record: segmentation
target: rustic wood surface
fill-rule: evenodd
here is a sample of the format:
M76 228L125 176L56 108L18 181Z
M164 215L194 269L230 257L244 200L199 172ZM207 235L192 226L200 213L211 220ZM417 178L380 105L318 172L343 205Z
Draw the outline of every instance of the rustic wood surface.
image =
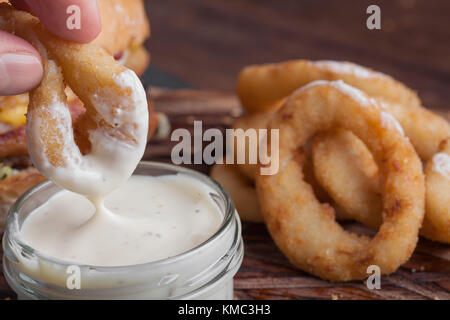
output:
M276 247L262 224L243 223L243 234L245 251L243 263L235 278L235 295L237 299L450 299L450 247L425 240L421 240L412 258L394 274L382 278L382 290L368 290L362 281L334 284L316 278L294 268ZM189 90L169 90L153 88L151 94L155 103L155 110L166 113L169 117L173 128L189 128L192 132L194 120L202 120L204 129L212 127L225 130L242 112L235 95L216 92ZM144 156L144 160L170 162L170 152L175 142L164 139L157 141L151 141ZM15 299L15 294L8 286L2 274L0 274L0 299ZM367 233L369 231L358 224L349 223L344 227L359 232ZM194 169L208 174L210 167L205 165L192 165ZM437 110L450 119L450 112Z
M292 0L276 1L272 0L146 0L153 35L149 42L153 65L182 79L196 88L233 92L237 73L246 65L302 58L346 60L361 64L392 75L417 90L425 105L437 108L450 110L450 14L450 1L446 0ZM381 7L381 30L368 30L365 23L367 18L366 9L372 3Z

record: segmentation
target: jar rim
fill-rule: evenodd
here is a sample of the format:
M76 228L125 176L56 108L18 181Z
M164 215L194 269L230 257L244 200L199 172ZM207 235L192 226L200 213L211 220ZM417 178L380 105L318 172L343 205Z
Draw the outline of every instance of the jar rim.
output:
M186 251L164 259L138 264L118 266L101 266L77 263L73 261L68 261L52 257L33 248L14 235L20 234L20 230L18 220L18 210L34 195L50 185L55 185L52 181L46 180L31 188L18 198L9 210L6 225L4 239L13 245L18 245L21 249L31 253L41 260L47 262L64 266L68 266L76 264L84 268L94 269L99 272L116 272L125 271L129 272L131 268L135 271L143 270L152 267L159 267L171 264L181 260L187 259L195 254L210 243L224 234L235 218L235 207L227 191L218 183L213 179L206 175L195 170L170 164L153 161L140 161L136 169L157 169L186 174L208 184L225 199L225 214L221 224L217 231L207 239L198 245ZM237 245L234 241L232 246Z

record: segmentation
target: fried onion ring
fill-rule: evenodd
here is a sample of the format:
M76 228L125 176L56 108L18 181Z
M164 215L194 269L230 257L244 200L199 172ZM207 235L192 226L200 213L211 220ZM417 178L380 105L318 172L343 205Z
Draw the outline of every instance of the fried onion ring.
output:
M0 158L15 156L28 155L27 143L26 142L25 126L19 126L19 127L9 130L0 134ZM81 102L77 101L69 101L69 108L73 122L84 112Z
M229 193L234 203L236 209L241 219L241 220L249 222L263 222L262 215L261 217L259 204L255 188L250 180L239 172L239 171L234 165L216 164L211 170L210 176L222 185Z
M257 165L245 162L234 165L233 168L224 168L220 170L221 176L217 179L228 191L230 187L245 184L248 189L249 182L253 187L255 177L257 173ZM334 202L328 195L314 175L313 165L310 151L306 153L304 172L305 181L310 184L317 198L322 202L333 202L335 209L335 215L338 220L349 220L352 218ZM261 112L247 115L236 120L232 127L235 129L242 129L245 131L249 129L266 129L269 122L275 112L285 103L286 99L278 100L269 110ZM259 207L259 203L253 201L253 197L249 196L246 202L241 205L241 201L237 200L236 208L243 207L243 213L241 217L244 221L258 222L262 220L260 211L255 209ZM235 144L235 156L239 153L244 153L247 160L249 157L249 151L248 144L242 145ZM233 194L238 194L237 197L240 197L240 193L237 191L230 192L233 199ZM246 220L247 216L249 216L250 220ZM247 194L253 191L246 191ZM246 209L251 207L251 211ZM252 213L247 214L248 210ZM258 131L258 140L260 138ZM238 173L234 172L238 169Z
M370 96L394 103L406 105L420 105L420 101L414 92L389 76L379 72L348 62L325 61L292 60L280 63L247 66L240 73L238 77L237 92L243 106L251 112L259 112L268 108L280 99L287 96L295 90L311 82L318 80L341 80L350 85L358 88Z
M252 180L242 174L236 165L222 164L215 164L211 170L210 175L213 178L227 190L234 203L236 209L242 221L257 223L261 223L264 222L262 216L258 198L254 184L254 176ZM304 167L305 175L305 181L311 185L317 198L322 202L332 202L333 200L327 196L325 192L318 183L313 174L312 167L308 168L312 163L309 158ZM353 220L340 207L333 203L335 210L336 219L341 221L344 220Z
M0 158L15 156L28 155L27 143L26 142L25 126L22 125L17 127L6 130L0 133ZM72 120L74 123L85 111L85 109L82 102L76 97L68 92L66 87L66 94L68 94L68 104ZM158 114L154 112L150 101L148 98L149 125L148 140L150 139L155 130L158 126L159 122ZM28 105L28 94L19 95L21 100L26 100L26 105ZM10 97L0 97L0 109L4 101L3 98L12 98ZM18 97L17 95L12 97Z
M11 6L4 5L0 7L0 29L17 35L29 41L39 52L43 60L44 74L40 85L30 92L30 102L28 107L26 131L28 147L32 161L40 172L56 183L67 189L84 195L97 196L112 190L130 175L143 155L147 140L148 122L148 112L145 92L136 74L118 63L102 49L92 44L79 44L66 41L52 35L30 14L14 10ZM72 127L71 117L66 104L65 81L83 102L86 111Z
M316 137L312 149L315 176L321 185L349 217L372 228L378 228L381 223L381 217L382 207L379 182L376 165L370 153L361 141L349 132L341 131L335 134L329 133ZM450 197L450 183L448 171L450 161L448 139L441 144L440 151L428 163L425 170L426 186L425 209L425 217L419 234L431 240L447 243L450 243L450 213L449 209Z
M267 129L267 125L274 112L280 108L283 103L279 103L275 105L270 110L258 113L248 115L240 118L236 120L232 126L233 129L241 129L245 131L249 129L253 129L257 130L258 141L261 139L259 129ZM237 164L237 154L244 154L246 159L245 163L238 163L237 165L242 174L253 181L257 171L257 165L249 163L249 151L250 149L248 143L245 143L245 145L241 145L235 142L234 144L235 152L234 150L235 160Z
M329 132L319 134L314 139L311 150L314 175L318 182L349 217L368 226L376 229L381 225L382 199L380 192L378 176L378 169L370 152L362 141L357 138L352 132L343 130L334 130Z
M382 274L389 274L393 272L410 257L417 243L419 230L424 216L424 202L425 188L421 162L409 141L396 126L386 126L383 121L383 110L375 100L368 98L365 94L341 81L316 81L294 92L283 107L274 116L269 123L269 128L279 128L280 142L279 151L280 171L274 175L256 175L256 186L264 218L270 233L276 244L295 266L329 281L344 281L367 278L367 267L371 265L379 265ZM315 197L310 186L304 181L302 169L303 161L296 154L304 152L300 148L319 131L326 131L332 128L340 128L351 131L355 134L367 145L379 167L382 187L383 211L383 223L373 239L346 232L335 220L330 206L321 204Z
M425 170L426 178L426 214L423 226L421 232L427 237L433 240L443 242L450 243L450 138L442 142L439 150L428 163Z

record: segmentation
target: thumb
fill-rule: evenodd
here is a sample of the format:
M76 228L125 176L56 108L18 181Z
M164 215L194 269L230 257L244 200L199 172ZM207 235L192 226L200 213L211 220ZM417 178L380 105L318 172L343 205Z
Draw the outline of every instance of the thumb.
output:
M41 80L43 72L40 56L33 46L21 38L15 36L6 32L0 31L0 95L11 95L20 94L28 91L37 85Z
M67 40L84 43L92 41L97 37L101 30L101 21L97 1L92 0L9 0L18 9L28 11L39 18L42 24L51 32Z

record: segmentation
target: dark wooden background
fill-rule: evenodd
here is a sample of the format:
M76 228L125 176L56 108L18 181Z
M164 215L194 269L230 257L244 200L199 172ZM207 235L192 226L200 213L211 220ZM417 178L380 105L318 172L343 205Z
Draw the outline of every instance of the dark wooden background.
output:
M299 58L349 60L392 75L418 91L425 105L440 108L450 109L450 1L442 0L257 0L148 0L146 4L152 29L152 36L149 42L153 65L181 78L196 88L229 91L234 91L236 75L243 66L250 64L279 61ZM382 30L368 30L366 26L366 7L371 4L378 4L381 9Z

